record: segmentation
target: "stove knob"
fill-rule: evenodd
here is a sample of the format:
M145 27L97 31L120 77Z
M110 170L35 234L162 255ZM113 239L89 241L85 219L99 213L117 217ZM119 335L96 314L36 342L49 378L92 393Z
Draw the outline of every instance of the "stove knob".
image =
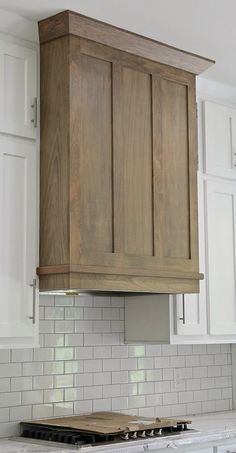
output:
M139 437L144 438L146 437L146 431L141 431L143 432L139 432L138 435Z
M134 433L130 434L130 438L135 439L137 439L137 432L132 432Z
M146 435L149 437L153 437L154 435L154 429L153 429L149 431L146 431Z
M129 440L129 433L126 433L122 435L119 437L124 440Z

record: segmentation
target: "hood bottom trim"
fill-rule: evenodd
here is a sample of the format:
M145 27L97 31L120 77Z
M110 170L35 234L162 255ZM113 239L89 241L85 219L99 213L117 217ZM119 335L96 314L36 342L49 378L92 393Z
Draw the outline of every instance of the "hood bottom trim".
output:
M114 293L162 293L169 294L192 293L199 293L199 279L201 278L201 274L195 274L195 278L177 277L166 277L139 275L134 276L104 273L69 272L65 273L53 273L53 268L51 268L52 273L43 274L38 271L39 279L39 290L43 292L54 292L59 290L66 292L72 290L79 293L83 292Z

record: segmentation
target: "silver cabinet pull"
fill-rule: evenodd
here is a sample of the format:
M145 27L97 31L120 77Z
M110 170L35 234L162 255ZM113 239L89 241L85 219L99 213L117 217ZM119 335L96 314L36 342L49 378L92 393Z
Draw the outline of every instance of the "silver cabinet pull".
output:
M33 283L30 284L30 285L33 289L33 307L32 316L29 316L29 319L31 319L33 324L37 323L36 322L36 279L33 279Z
M182 298L182 317L179 318L179 320L183 321L183 324L185 324L185 296L183 293Z
M37 97L34 97L33 102L31 105L31 106L33 117L31 120L31 123L32 121L34 127L36 128L37 126Z

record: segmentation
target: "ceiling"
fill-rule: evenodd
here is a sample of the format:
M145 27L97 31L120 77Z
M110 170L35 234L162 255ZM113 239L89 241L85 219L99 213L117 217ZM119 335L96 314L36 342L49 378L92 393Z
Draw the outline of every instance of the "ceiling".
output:
M230 0L100 0L0 0L0 8L17 13L31 20L36 21L66 9L70 9L132 31L206 57L216 60L216 65L205 72L203 76L236 86L236 61L235 57L236 39L236 28L235 24L236 10L236 0Z

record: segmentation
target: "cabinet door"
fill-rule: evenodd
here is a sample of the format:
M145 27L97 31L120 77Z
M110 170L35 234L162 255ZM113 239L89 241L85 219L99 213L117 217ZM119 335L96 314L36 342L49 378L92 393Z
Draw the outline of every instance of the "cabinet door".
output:
M179 295L174 298L174 303L176 303L176 311L175 309L176 317L176 331L177 335L187 335L185 336L194 335L204 335L206 332L206 317L204 307L201 302L200 294L186 294L184 295Z
M14 135L32 138L36 138L36 130L34 120L37 113L37 107L35 102L36 96L36 51L31 49L10 43L0 41L0 132L2 132Z
M0 322L0 347L8 345L12 346L33 345L33 340L37 338L38 321L37 304L37 292L34 283L36 268L36 246L37 242L36 231L37 204L36 195L36 147L33 143L19 141L14 139L0 137L0 144L0 270L0 291L1 295L0 308L1 313ZM30 318L35 314L35 320Z
M210 334L220 334L225 335L236 334L236 234L236 184L220 181L207 181L206 186L206 195L207 207L206 211L207 217L207 253L208 261L207 266L209 313L209 324Z
M232 178L236 178L236 110L226 106L217 104L213 102L205 101L204 106L205 132L205 171L210 174Z

